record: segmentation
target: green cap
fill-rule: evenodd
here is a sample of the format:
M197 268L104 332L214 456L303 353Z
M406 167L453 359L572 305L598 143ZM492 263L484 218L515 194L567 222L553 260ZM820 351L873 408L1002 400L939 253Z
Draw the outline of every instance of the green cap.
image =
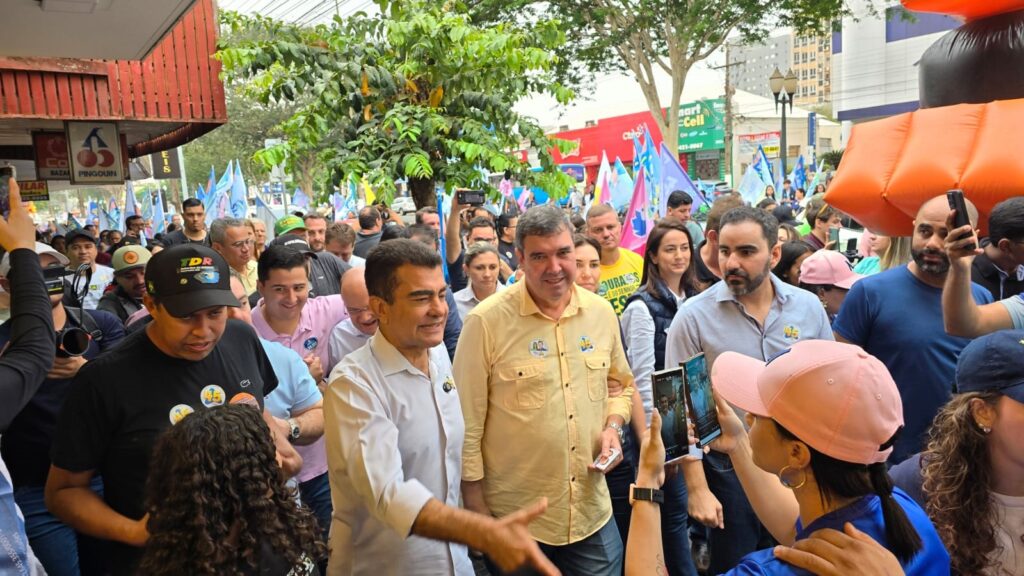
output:
M275 231L275 236L279 236L299 229L304 230L306 229L303 219L293 215L289 215L277 220L274 227Z
M142 246L134 245L125 245L115 251L112 257L111 263L115 273L118 273L140 267L145 267L151 258L151 252Z

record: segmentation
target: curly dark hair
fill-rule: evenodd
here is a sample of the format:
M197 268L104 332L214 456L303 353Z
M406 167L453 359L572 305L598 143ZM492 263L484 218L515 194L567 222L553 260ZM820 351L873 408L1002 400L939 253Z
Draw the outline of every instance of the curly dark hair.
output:
M992 553L997 547L995 528L998 518L992 502L990 487L992 472L986 434L980 430L973 416L971 405L976 398L994 407L1001 395L996 392L972 392L955 395L939 412L929 431L928 445L921 457L925 508L950 555L952 572L960 574L981 574L990 566Z
M140 564L139 573L150 575L235 575L259 566L262 551L271 550L293 567L307 560L316 561L326 556L326 547L320 538L316 520L308 510L297 505L294 490L287 488L279 467L269 429L258 411L249 406L234 404L198 411L186 417L162 435L155 446L147 483L148 530L151 535Z

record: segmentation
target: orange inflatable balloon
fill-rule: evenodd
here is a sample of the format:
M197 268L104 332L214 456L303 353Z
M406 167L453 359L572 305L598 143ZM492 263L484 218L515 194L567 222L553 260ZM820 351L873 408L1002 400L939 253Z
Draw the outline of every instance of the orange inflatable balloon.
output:
M1024 99L1018 99L971 105L967 104L921 110L854 126L843 160L826 194L826 200L870 229L890 236L906 236L912 233L912 220L918 209L924 202L953 188L963 189L966 197L974 203L982 215L980 223L983 235L987 227L987 215L995 204L1010 197L1024 195L1024 163L1019 160L1024 143Z
M903 0L902 4L909 10L923 12L943 13L962 17L969 21L984 18L995 15L1024 9L1024 0Z

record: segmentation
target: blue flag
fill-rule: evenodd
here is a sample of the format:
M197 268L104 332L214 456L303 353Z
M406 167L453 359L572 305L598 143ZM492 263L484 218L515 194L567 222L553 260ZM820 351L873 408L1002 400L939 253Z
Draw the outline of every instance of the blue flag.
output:
M793 169L788 176L789 179L794 190L798 188L805 188L806 182L806 174L803 155L801 155Z
M235 169L232 181L230 195L230 212L232 217L237 218L245 218L247 211L247 189L240 168L240 163L235 161Z
M229 205L228 200L233 179L232 165L232 161L229 160L227 167L211 193L208 189L204 202L206 212L205 219L208 226L213 220L227 216L229 212Z
M693 200L691 211L693 213L699 210L700 206L707 202L702 191L697 187L664 142L662 142L660 151L661 195L658 212L661 217L667 213L668 196L674 191L679 190L690 194Z
M153 233L162 233L166 227L166 217L163 205L162 190L158 189L155 203L153 209Z

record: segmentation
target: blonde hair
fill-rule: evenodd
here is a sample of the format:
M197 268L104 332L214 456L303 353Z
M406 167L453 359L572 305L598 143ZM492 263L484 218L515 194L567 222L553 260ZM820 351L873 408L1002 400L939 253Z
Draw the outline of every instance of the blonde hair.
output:
M911 258L911 250L912 238L904 236L894 236L890 238L890 245L882 255L879 260L879 266L882 271L901 266L910 262Z

